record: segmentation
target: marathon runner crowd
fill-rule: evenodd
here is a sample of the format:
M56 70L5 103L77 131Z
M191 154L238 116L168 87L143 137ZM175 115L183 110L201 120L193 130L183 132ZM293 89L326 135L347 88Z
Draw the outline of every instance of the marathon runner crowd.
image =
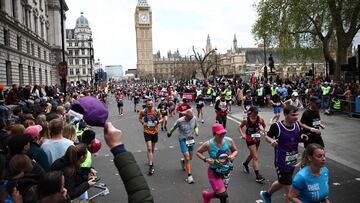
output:
M131 152L127 152L122 141L122 132L106 122L108 114L106 105L109 93L114 96L118 109L119 116L124 116L125 99L131 100L134 104L130 107L137 115L142 128L147 150L148 167L148 175L155 174L154 152L160 130L166 132L169 139L177 129L179 145L182 157L179 161L186 174L186 182L193 185L196 181L191 172L191 162L194 154L209 166L207 172L212 191L202 191L204 202L209 202L215 197L222 203L228 201L227 189L233 167L242 167L246 173L250 173L250 161L255 175L255 182L262 183L266 179L260 173L258 148L259 150L261 137L274 147L274 167L278 178L267 191L260 191L260 195L265 203L271 202L271 195L282 188L286 190L285 202L329 202L328 171L325 165L325 152L321 132L326 127L321 123L320 110L329 115L337 111L349 111L343 102L352 102L360 93L360 86L355 83L337 83L320 80L307 81L301 78L283 81L279 79L271 83L253 80L249 83L238 80L219 80L214 83L208 81L135 82L110 83L102 87L78 84L69 88L65 96L57 86L31 86L20 87L13 85L7 88L0 84L0 151L0 202L69 202L89 199L87 190L95 185L99 178L96 170L92 166L92 154L97 152L102 146L91 126L104 127L104 138L114 156L114 162L123 180L135 179L125 182L130 202L154 202L149 188ZM204 123L205 112L203 109L206 105L214 107L215 120L212 126L213 138L205 142L196 149L196 137L200 135L198 122ZM241 166L234 166L233 161L239 152L232 138L225 135L230 130L239 132L239 137L245 140L249 151ZM238 129L226 129L227 117L236 108L240 108L245 113ZM259 114L259 108L268 107L273 109L274 117L267 123ZM305 151L299 156L298 143L304 143ZM174 126L168 126L168 119L174 119ZM299 111L301 107L305 109L299 121ZM196 111L191 107L194 101Z

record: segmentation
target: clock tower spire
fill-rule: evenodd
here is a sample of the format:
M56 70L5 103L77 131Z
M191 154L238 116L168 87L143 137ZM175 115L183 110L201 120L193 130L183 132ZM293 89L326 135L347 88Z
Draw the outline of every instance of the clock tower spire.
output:
M142 79L149 79L149 80L153 79L154 74L153 59L152 33L152 12L150 6L146 0L138 0L138 3L136 7L135 14L134 19L135 17L136 42L137 58L137 68L138 76Z

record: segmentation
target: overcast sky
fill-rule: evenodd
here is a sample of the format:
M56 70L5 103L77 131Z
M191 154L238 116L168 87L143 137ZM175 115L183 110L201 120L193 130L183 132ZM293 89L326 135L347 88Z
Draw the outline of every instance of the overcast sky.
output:
M251 47L255 46L255 42L251 33L251 28L256 18L256 13L253 7L254 0L157 0L148 0L152 10L153 22L153 52L156 53L158 49L164 56L168 50L174 50L179 49L181 55L192 55L191 47L205 48L207 35L209 33L213 47L217 47L222 53L231 48L234 34L236 34L239 47ZM84 12L84 16L88 19L93 33L95 59L100 58L104 66L107 65L123 65L124 69L136 68L136 45L134 16L135 10L138 0L66 0L69 9L66 13L67 17L66 22L66 28L70 29L75 27L76 19L80 16L80 12Z
M254 23L257 16L253 5L256 0L152 0L148 0L152 10L153 22L153 54L159 50L163 56L170 50L174 50L179 49L181 55L192 55L191 47L205 48L207 36L209 33L213 47L217 47L220 52L222 53L231 48L234 34L236 34L239 47L255 47L256 43L251 33L251 28ZM134 16L135 10L138 0L66 0L69 9L67 12L66 28L75 28L76 19L80 16L80 12L84 12L84 16L88 19L93 33L94 44L95 60L100 59L103 65L123 65L124 69L136 68L136 45ZM354 38L354 45L360 44L360 35Z

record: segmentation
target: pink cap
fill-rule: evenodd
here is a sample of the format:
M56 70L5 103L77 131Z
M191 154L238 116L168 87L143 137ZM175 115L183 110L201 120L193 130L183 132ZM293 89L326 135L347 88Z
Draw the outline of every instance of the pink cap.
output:
M218 135L222 134L227 132L226 129L225 130L222 124L214 124L212 127L213 134L214 133Z
M32 125L34 126L29 126L29 127L25 129L24 133L26 134L30 134L33 138L36 138L42 130L42 126L40 125Z

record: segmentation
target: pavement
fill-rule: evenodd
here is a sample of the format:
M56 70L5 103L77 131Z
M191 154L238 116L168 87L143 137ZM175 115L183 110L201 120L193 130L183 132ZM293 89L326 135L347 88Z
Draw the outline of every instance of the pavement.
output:
M126 149L133 153L148 183L155 201L162 203L175 203L179 202L196 203L203 202L201 194L203 190L211 189L207 176L207 165L195 156L191 163L192 173L195 179L195 184L190 185L185 182L186 174L180 169L180 160L181 156L176 130L171 138L166 137L166 132L159 132L159 141L156 145L155 154L155 173L152 177L147 175L148 165L147 167L146 149L141 126L138 120L138 115L133 110L133 105L131 101L125 100L125 110L124 115L119 117L114 97L110 95L107 103L109 111L109 120L123 132ZM360 167L359 161L354 158L354 154L359 154L359 136L354 129L360 124L360 120L354 120L341 116L335 116L327 117L322 115L323 122L327 127L323 133L328 158L326 163L329 169L330 201L335 202L360 202L360 171L356 168ZM228 191L230 203L261 203L262 201L259 195L259 191L268 189L277 178L273 164L274 149L263 139L259 149L260 173L267 179L262 185L255 182L255 176L252 170L250 174L245 174L241 166L248 153L245 141L240 138L237 130L238 122L242 117L240 107L233 107L233 113L228 117L227 130L227 135L233 139L240 152L234 162L234 169L232 173ZM93 163L101 178L100 182L106 183L111 193L106 196L96 198L95 202L128 202L126 191L118 173L112 161L113 157L103 139L103 128L94 128L97 133L97 138L101 140L103 144L101 150L93 157ZM199 147L202 143L212 138L211 126L215 121L215 115L213 107L205 106L205 124L199 123L200 136L195 138L197 143L195 148ZM284 193L280 191L272 196L273 202L284 202ZM260 115L264 117L266 121L270 121L271 109L261 109ZM179 116L169 119L168 130ZM89 194L94 194L96 189L91 189ZM212 200L212 202L219 202L219 200ZM343 161L347 160L350 164Z

